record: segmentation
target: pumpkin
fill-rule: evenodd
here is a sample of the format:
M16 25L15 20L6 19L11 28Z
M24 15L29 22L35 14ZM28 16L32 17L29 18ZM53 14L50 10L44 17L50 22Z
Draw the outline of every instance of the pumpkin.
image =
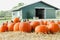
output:
M45 20L44 25L47 25L48 21L46 21Z
M8 25L8 29L9 31L13 31L14 25L14 23L9 23Z
M34 21L30 23L30 24L33 30L34 28L35 30L35 26L36 27L41 24L40 23L39 21Z
M20 22L19 22L14 25L14 29L12 30L17 31L19 30L19 26Z
M60 23L59 25L59 33L60 31Z
M54 20L50 20L48 24L55 23L55 21Z
M7 22L5 23L4 24L5 28L6 26L6 31L8 31L8 22Z
M60 24L60 21L58 19L57 24Z
M7 31L7 26L5 26L4 22L0 27L0 32L3 32Z
M31 32L31 27L29 23L27 22L21 22L19 26L19 31L24 32Z
M59 31L59 25L55 23L52 23L48 25L48 28L51 33L55 33Z
M40 33L48 33L48 27L47 29L46 25L40 25L35 28L35 32Z
M44 21L42 19L40 22L40 25L44 25Z
M20 19L17 17L16 16L13 20L14 23L20 22Z

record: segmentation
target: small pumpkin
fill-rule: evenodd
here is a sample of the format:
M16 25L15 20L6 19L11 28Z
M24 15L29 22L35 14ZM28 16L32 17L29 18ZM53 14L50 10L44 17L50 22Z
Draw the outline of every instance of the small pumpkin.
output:
M8 22L5 22L4 25L6 27L6 31L8 31Z
M20 22L19 22L15 24L14 27L14 31L19 31L19 26Z
M50 20L48 24L55 23L55 21L54 20Z
M14 23L20 22L20 19L17 17L16 16L13 20Z
M48 33L48 27L47 29L46 25L40 25L35 28L35 32L40 33Z
M24 32L31 32L31 27L29 23L27 22L21 22L19 26L19 31Z
M55 33L59 31L59 25L55 23L52 23L48 25L48 28L51 33Z
M30 24L33 30L34 29L35 29L36 26L40 25L40 22L38 21L34 21L30 23Z
M8 25L8 29L9 31L13 31L14 25L14 23L9 23Z
M60 26L60 21L58 19L57 24L59 24Z
M0 27L0 32L3 32L7 31L7 26L5 26L4 22Z
M48 21L46 21L45 20L44 25L47 25L48 23Z
M44 25L44 21L42 19L40 22L40 25Z

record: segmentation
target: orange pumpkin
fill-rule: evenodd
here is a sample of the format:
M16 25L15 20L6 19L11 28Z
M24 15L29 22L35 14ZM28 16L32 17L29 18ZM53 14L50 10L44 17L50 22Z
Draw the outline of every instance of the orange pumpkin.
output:
M59 25L59 33L60 31L60 23Z
M17 17L13 19L14 24L15 23L20 22L20 19Z
M40 25L44 25L44 21L42 19L40 22Z
M57 24L60 24L60 21L58 19Z
M48 28L51 33L54 33L59 31L59 25L55 23L52 23L48 25Z
M30 23L31 26L34 30L36 26L40 25L40 22L38 21L34 21Z
M40 33L40 32L43 33L48 33L48 27L47 29L46 25L40 25L35 28L35 32Z
M6 26L6 31L8 31L8 23L4 23L5 28Z
M19 26L19 31L24 32L31 32L31 27L29 23L27 22L21 22Z
M52 19L51 22L50 20L48 24L55 23L54 19L53 21Z
M8 29L9 31L13 31L14 25L14 23L9 23L8 25Z
M19 30L19 26L20 22L18 24L17 22L14 26L14 31L18 31Z
M3 32L7 31L7 26L5 26L4 22L0 27L0 32Z
M47 25L48 21L46 21L45 20L44 25Z

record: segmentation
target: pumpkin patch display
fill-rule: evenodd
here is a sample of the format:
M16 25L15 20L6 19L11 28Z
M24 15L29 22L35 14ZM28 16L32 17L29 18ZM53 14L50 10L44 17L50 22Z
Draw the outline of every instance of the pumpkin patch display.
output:
M19 22L14 25L14 29L12 30L16 31L19 31L19 26L20 22Z
M49 20L51 21L47 20L42 20L42 19L37 21L37 20L34 21L26 19L27 20L22 21L17 17L16 17L12 20L10 21L12 22L5 21L7 22L5 22L1 25L0 26L0 32L10 31L14 31L27 32L34 32L35 31L37 33L53 33L60 32L60 20L54 21L56 20ZM20 23L20 21L21 21L21 22Z
M59 31L59 25L55 23L52 23L48 25L48 28L51 33L55 33Z
M13 31L14 25L14 23L9 23L8 25L8 29L9 31Z
M13 19L14 24L15 23L20 22L20 19L17 17Z
M24 32L31 32L31 27L29 23L27 22L21 22L19 26L19 31Z
M40 25L35 28L35 32L40 33L48 33L48 27L47 29L46 25Z
M34 30L35 28L36 27L41 24L40 23L39 21L34 21L30 23L31 26Z

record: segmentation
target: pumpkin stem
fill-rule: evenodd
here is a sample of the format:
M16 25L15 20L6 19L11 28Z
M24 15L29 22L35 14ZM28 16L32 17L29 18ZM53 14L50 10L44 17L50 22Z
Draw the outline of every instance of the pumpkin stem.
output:
M26 18L25 20L22 21L25 22L26 22Z
M26 19L26 21L29 21L29 19Z
M11 22L13 23L12 19Z
M6 23L1 24L4 25Z
M8 23L8 21L5 22Z

